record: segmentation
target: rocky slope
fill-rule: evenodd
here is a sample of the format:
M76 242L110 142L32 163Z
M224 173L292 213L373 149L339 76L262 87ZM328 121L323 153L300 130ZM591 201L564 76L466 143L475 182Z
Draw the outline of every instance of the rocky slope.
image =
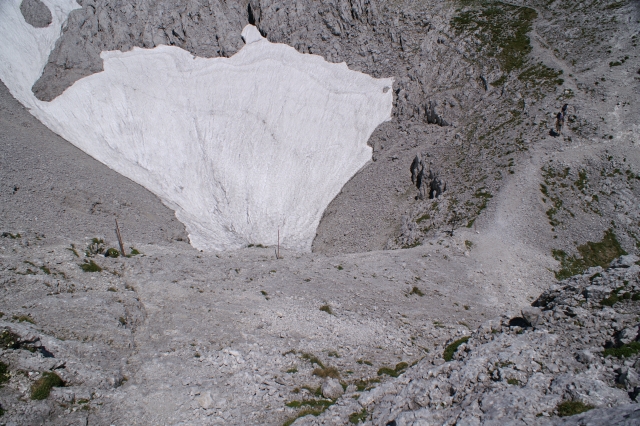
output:
M359 1L293 2L243 1L123 2L86 0L74 11L34 92L42 99L52 99L79 78L101 70L100 51L174 44L202 57L230 56L241 46L240 29L254 22L267 38L380 77L394 77L394 120L379 127L370 140L375 158L350 181L325 212L311 254L283 253L285 259L275 259L274 248L252 247L228 253L201 253L186 244L183 227L153 195L73 148L40 124L0 87L0 327L0 408L4 424L285 424L455 424L638 424L638 269L632 256L608 264L623 253L638 254L639 143L638 2L389 2ZM408 168L418 153L448 186L441 199L419 199ZM118 246L112 226L116 214L129 252L135 246L143 254L110 259L97 251ZM31 26L46 26L48 17L38 0L25 1L21 10ZM563 136L552 136L553 117L564 103L570 104ZM447 347L460 341L449 362L443 358ZM93 238L104 240L104 247L92 244Z

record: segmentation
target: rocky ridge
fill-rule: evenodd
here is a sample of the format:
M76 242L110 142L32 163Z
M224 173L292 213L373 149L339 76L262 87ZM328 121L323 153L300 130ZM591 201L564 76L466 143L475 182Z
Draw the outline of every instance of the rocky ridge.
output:
M636 424L640 419L640 406L637 399L640 392L640 267L636 256L622 256L607 270L597 267L552 286L529 308L525 308L516 316L504 315L499 319L487 321L467 337L449 342L450 352L430 354L401 376L368 392L348 395L317 418L309 416L297 421L295 425L348 424L349 416L362 411L362 418L377 424L411 425L416 424L595 424L605 419L608 424ZM563 419L554 416L576 414L583 411L589 412L575 418Z

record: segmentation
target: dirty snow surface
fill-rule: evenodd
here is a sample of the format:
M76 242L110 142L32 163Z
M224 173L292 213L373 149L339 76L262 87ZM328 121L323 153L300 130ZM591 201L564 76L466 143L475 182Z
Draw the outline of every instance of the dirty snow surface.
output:
M231 249L253 244L275 245L279 229L281 246L297 250L309 251L323 212L342 187L372 156L367 140L378 125L391 117L393 79L375 79L365 74L349 70L345 64L333 64L316 55L300 54L290 46L268 42L253 26L247 26L242 35L247 45L231 58L198 58L177 47L161 46L151 49L103 52L104 71L80 80L51 102L37 101L30 89L39 77L69 12L77 6L72 2L45 2L53 12L53 22L49 27L38 29L26 23L19 10L20 0L0 3L0 31L11 40L0 45L0 77L15 97L49 128L109 167L149 189L176 211L176 215L186 226L192 245L199 249Z

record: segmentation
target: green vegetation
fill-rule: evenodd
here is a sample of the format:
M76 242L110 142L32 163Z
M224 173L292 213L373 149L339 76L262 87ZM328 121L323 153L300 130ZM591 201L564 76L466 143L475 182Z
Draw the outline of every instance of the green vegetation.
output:
M558 412L558 416L563 417L571 416L585 412L590 410L594 408L593 406L585 404L579 401L566 401L559 404L556 408L557 412Z
M409 295L416 295L421 297L424 296L424 293L416 286L415 285L409 293Z
M130 252L128 256L127 254L127 257L131 257L134 256L139 255L142 253L133 247L130 247Z
M445 349L443 353L443 356L444 360L448 362L452 360L454 354L460 345L467 342L469 339L469 337L464 337L460 339L459 339L448 345Z
M297 419L309 415L317 416L323 413L326 409L326 407L319 409L307 408L299 412L296 417L294 417L288 420L283 423L283 426L289 426L293 424Z
M570 256L565 252L561 250L552 250L553 257L561 263L561 269L555 272L557 280L562 280L572 276L583 272L590 267L597 266L607 268L612 260L622 255L627 254L621 247L612 229L608 229L605 233L601 242L588 242L576 248L582 257Z
M473 242L468 240L465 240L465 246L469 251L473 246Z
M431 218L430 214L428 213L427 213L417 218L416 223L420 223Z
M372 378L368 379L362 379L355 382L354 384L356 387L358 392L369 390L373 388L375 384L380 382L380 379L376 378Z
M320 368L324 368L324 364L315 356L313 354L307 353L303 353L300 358L307 360L312 364L318 365Z
M293 374L298 372L298 371L297 367L293 367L286 370L286 372L290 374Z
M521 383L520 381L514 378L510 378L506 380L509 385L520 385Z
M337 268L339 270L343 270L344 268L343 269L342 265L338 265Z
M64 387L64 382L56 373L52 372L44 372L41 378L36 381L32 386L31 391L31 399L36 400L41 400L45 399L49 396L50 392L53 387Z
M90 257L99 254L104 254L105 250L106 250L104 242L104 240L97 238L93 238L91 243L90 243L85 251L86 256Z
M323 400L296 400L285 403L286 406L292 408L300 408L304 406L315 407L313 408L322 407L328 407L334 404L335 402L331 400L327 400L321 399Z
M10 380L9 367L8 365L2 362L0 362L0 388L2 384L6 383Z
M620 358L628 358L640 352L640 342L636 341L632 341L631 343L622 345L622 346L615 348L608 348L603 351L603 357L610 356Z
M119 257L120 254L118 250L114 248L110 248L106 250L104 256L106 257L115 258Z
M34 319L27 315L20 315L18 316L14 315L13 318L13 320L20 322L28 322L35 325L36 323Z
M86 261L85 259L85 263L79 265L84 272L99 272L103 269L92 260Z
M406 362L401 362L396 365L394 369L392 369L388 367L383 367L378 370L378 376L387 375L391 376L392 377L397 377L401 374L407 369L408 365Z
M76 249L75 248L74 244L71 244L71 248L67 248L67 250L71 251L76 257L79 257L79 255Z
M8 330L3 330L0 334L0 348L5 349L18 349L20 346L19 339L18 335Z
M533 20L537 17L536 11L530 8L517 6L495 1L484 1L464 0L460 2L465 6L476 6L463 11L459 10L457 15L452 19L452 25L458 35L462 33L474 34L480 42L477 46L477 52L485 56L496 58L499 62L502 69L507 74L523 67L527 60L527 56L532 49L527 33L531 30Z
M357 363L362 365L363 364L370 366L374 365L372 364L373 363L367 360L359 359L358 358Z
M366 409L362 409L362 411L353 413L349 416L349 422L353 424L357 424L365 421L368 415L367 411Z
M21 234L18 233L16 234L15 235L8 232L4 232L0 235L3 237L8 237L12 239L17 239L21 238Z
M321 306L319 309L322 311L332 315L333 313L333 312L330 306L325 304L326 305Z

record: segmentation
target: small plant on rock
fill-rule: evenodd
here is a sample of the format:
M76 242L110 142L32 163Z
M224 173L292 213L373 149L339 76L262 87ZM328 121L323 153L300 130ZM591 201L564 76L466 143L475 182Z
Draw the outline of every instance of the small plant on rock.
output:
M333 312L331 308L328 304L322 305L319 309L324 312L329 313L327 314L333 315Z
M406 362L400 362L395 366L395 370L388 367L383 367L378 370L378 374L379 376L384 375L388 375L392 377L397 377L401 374L407 369L408 365Z
M36 381L33 385L31 389L31 400L44 400L49 396L50 392L53 387L64 387L64 382L56 373L52 372L44 372L41 378Z
M558 416L563 417L571 416L585 412L590 410L594 408L593 406L587 405L580 401L565 401L557 405L556 409L558 413Z
M99 272L103 269L92 260L86 261L85 259L85 263L79 265L84 272Z
M443 359L448 362L452 360L453 358L454 353L457 351L458 347L469 340L469 337L464 337L462 338L457 340L448 345L445 349L443 353Z

